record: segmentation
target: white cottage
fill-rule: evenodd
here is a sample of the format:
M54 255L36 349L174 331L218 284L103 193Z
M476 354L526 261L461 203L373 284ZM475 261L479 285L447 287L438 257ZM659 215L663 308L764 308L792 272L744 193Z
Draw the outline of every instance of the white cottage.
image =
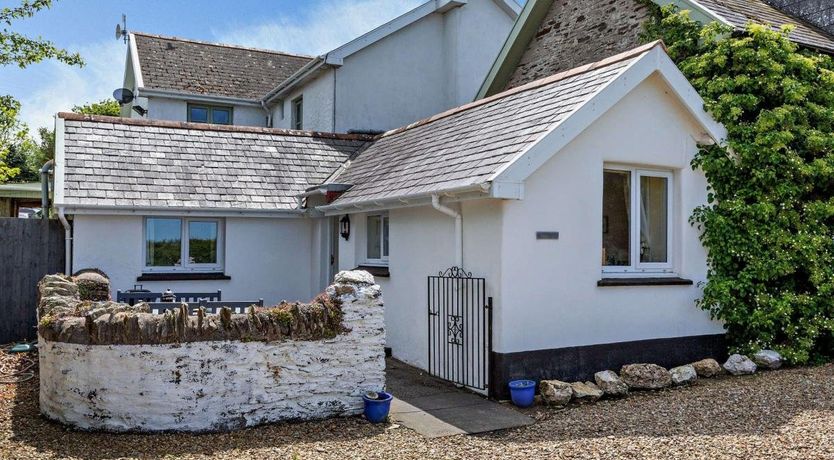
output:
M554 75L374 137L119 119L62 114L58 118L56 209L74 218L72 268L99 267L110 275L115 288L128 288L136 282L172 290L223 289L224 299L263 297L269 302L312 296L337 269L364 268L374 273L386 296L386 343L393 356L447 379L502 397L511 378L588 378L593 372L640 360L670 365L724 353L723 327L694 305L707 272L706 253L687 217L706 199L705 175L689 166L699 143L720 142L725 131L703 111L703 102L657 42L604 60Z

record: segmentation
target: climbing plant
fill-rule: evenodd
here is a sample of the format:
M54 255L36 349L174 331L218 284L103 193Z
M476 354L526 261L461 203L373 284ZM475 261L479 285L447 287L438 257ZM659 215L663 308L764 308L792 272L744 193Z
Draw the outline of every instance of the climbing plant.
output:
M671 56L704 99L707 111L728 130L725 145L702 146L691 165L705 173L709 183L707 204L695 209L690 222L701 230L701 239L708 252L709 270L699 306L724 323L732 348L744 352L773 347L793 363L804 363L830 357L834 351L834 128L834 66L831 57L800 48L788 38L792 28L776 30L768 26L750 23L744 32L735 32L716 23L703 26L672 6L656 10L658 16L646 25L644 39L663 39Z

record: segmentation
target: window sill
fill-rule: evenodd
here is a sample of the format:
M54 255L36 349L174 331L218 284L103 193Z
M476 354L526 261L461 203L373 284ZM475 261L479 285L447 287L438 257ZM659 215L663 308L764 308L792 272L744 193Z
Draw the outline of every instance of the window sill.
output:
M695 284L692 280L676 277L635 277L631 278L603 278L597 282L597 287L610 287L633 286L686 286Z
M167 273L144 273L137 277L137 281L184 281L207 280L231 280L231 277L222 272L183 272L179 273L173 272Z
M390 278L390 273L389 268L390 267L386 266L364 265L360 265L355 268L355 270L363 270L368 272L375 277Z

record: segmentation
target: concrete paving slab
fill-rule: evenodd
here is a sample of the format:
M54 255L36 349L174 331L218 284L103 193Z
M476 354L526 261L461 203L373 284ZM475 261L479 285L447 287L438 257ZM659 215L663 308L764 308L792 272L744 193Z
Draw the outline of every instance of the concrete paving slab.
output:
M389 360L387 372L388 378L388 389L394 396L391 407L391 419L429 438L480 433L529 425L535 423L533 419L509 407L458 388L451 384L434 378L417 369L395 360Z

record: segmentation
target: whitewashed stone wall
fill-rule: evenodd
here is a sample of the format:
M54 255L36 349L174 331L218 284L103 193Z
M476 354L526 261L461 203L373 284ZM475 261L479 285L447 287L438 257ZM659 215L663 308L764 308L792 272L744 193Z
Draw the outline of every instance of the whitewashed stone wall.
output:
M351 331L331 339L316 341L253 342L227 341L156 345L81 345L40 340L40 408L46 417L83 429L115 431L210 431L235 429L269 422L354 415L362 412L362 393L385 389L383 304L380 288L367 273L344 272L337 275L337 284L328 288L328 294L342 300L343 325Z

